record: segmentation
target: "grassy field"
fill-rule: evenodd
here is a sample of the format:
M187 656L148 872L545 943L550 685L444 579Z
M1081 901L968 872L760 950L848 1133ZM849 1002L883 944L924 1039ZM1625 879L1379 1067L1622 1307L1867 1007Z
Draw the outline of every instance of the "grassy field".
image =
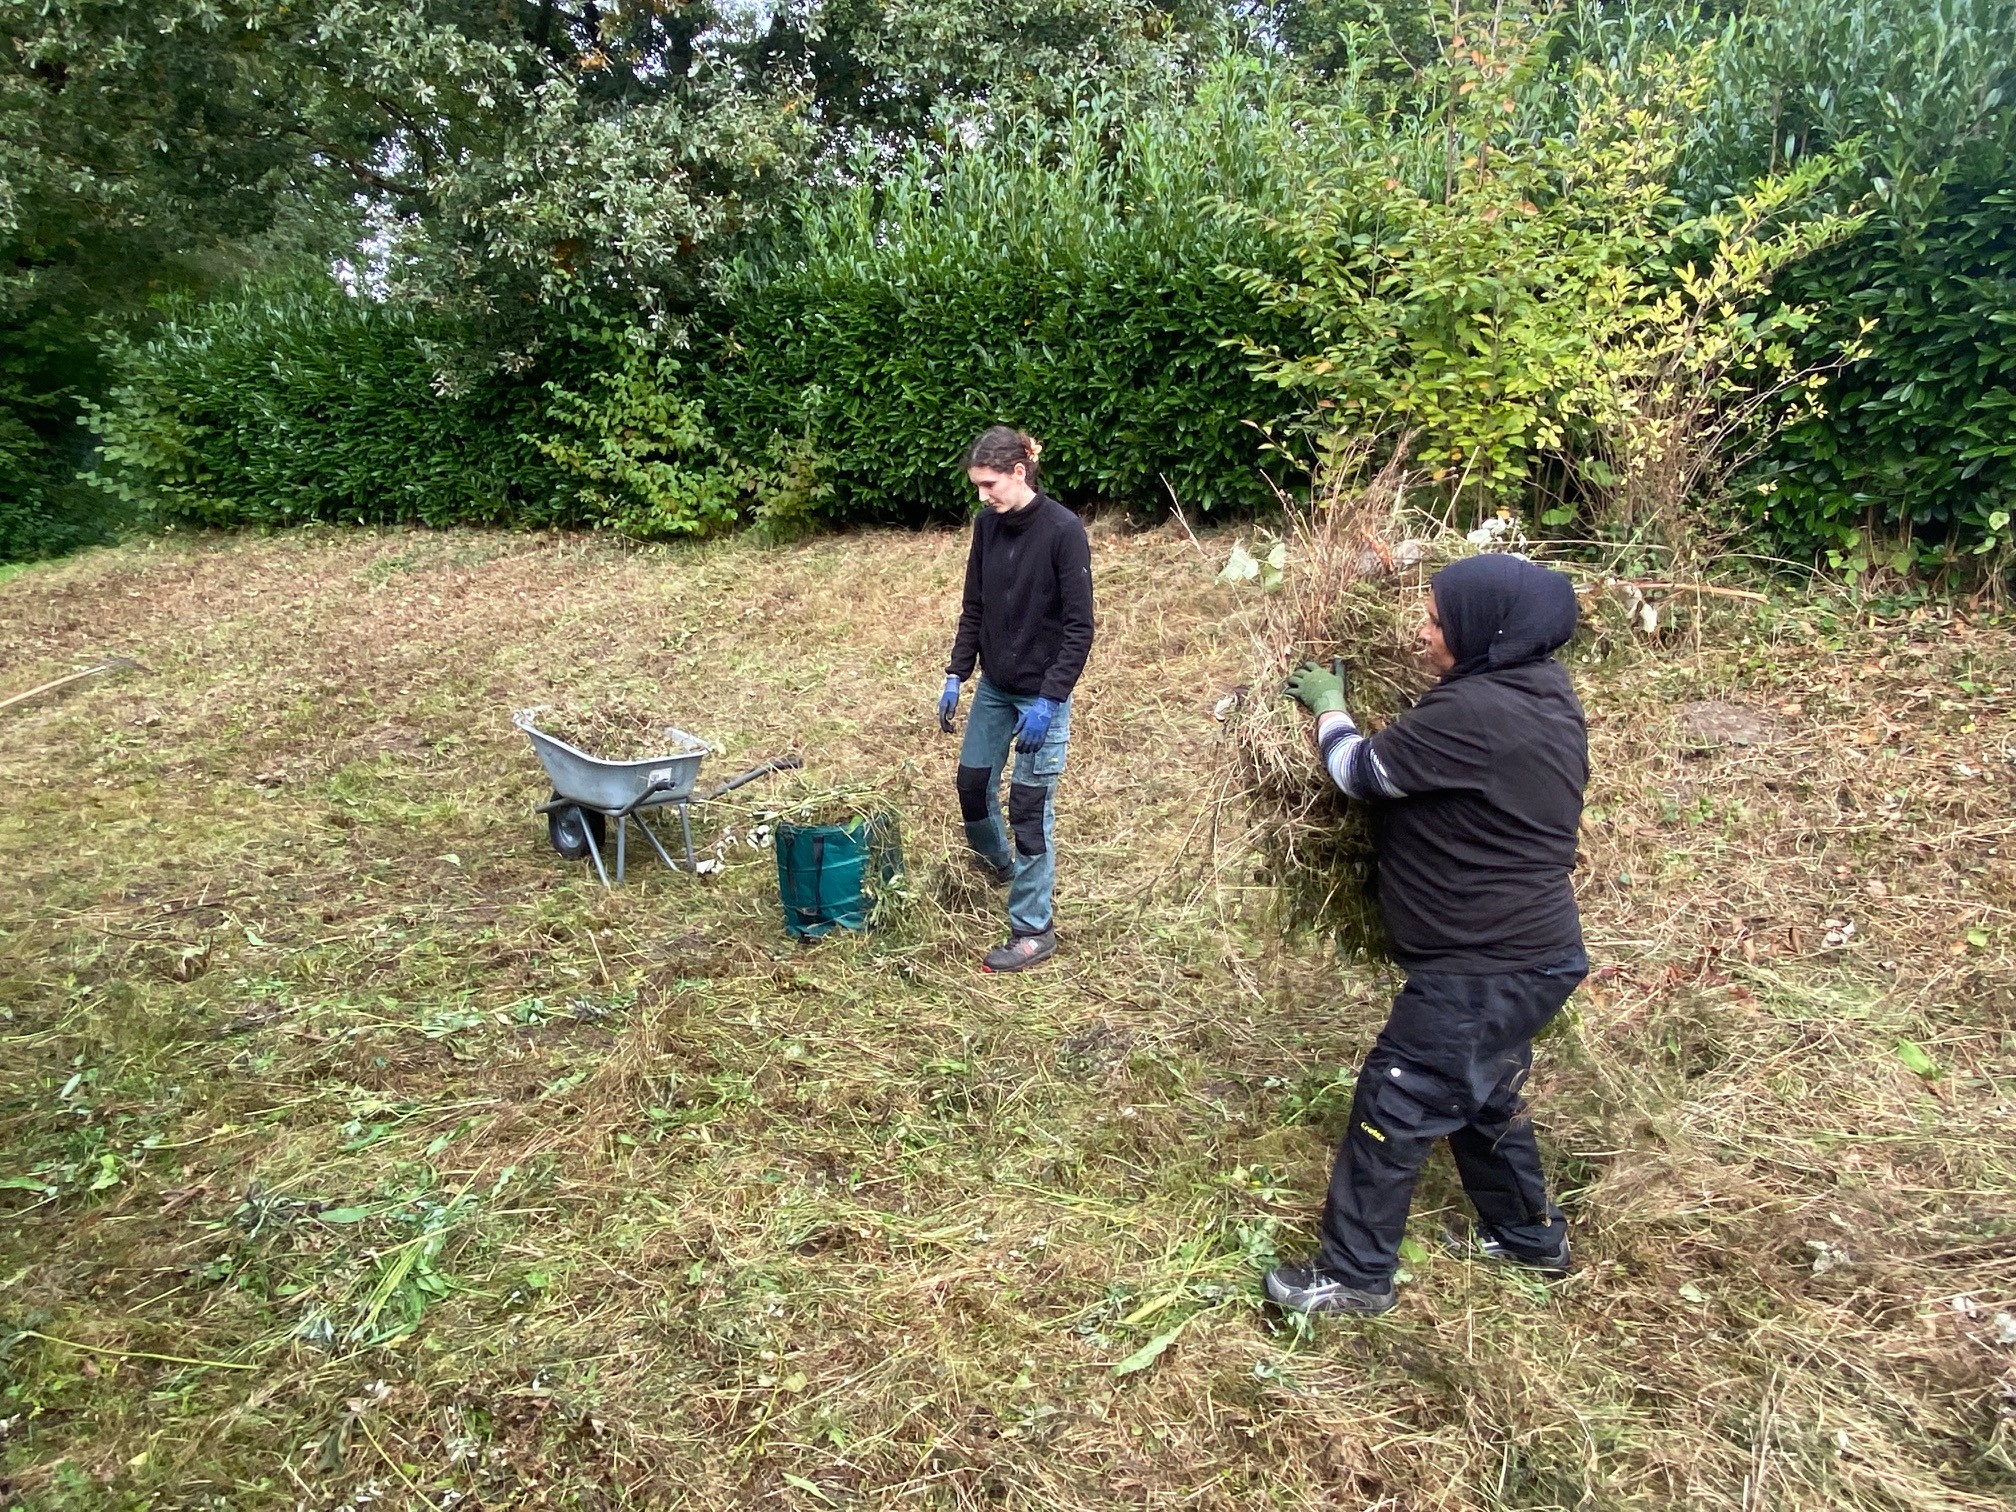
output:
M1292 1328L1258 1306L1260 1268L1304 1249L1356 1059L1379 1026L1390 978L1273 938L1241 848L1214 704L1246 676L1256 605L1179 538L1094 532L1101 623L1060 806L1060 958L1026 980L979 975L999 900L958 861L952 744L931 718L964 555L956 535L867 534L772 551L741 544L636 553L582 538L355 532L138 544L16 574L0 585L0 695L117 651L145 664L0 716L0 1507L73 1508L2000 1508L2016 1494L2016 812L2016 643L2010 622L1960 604L1704 598L1651 640L1601 591L1573 665L1590 711L1595 771L1580 884L1597 972L1540 1048L1535 1112L1583 1264L1555 1287L1453 1259L1439 1237L1463 1203L1445 1157L1423 1179L1400 1308L1382 1320ZM886 931L801 950L780 929L770 855L740 842L776 780L700 812L712 878L642 866L614 893L545 847L537 767L507 718L515 706L624 691L720 745L712 776L798 749L813 781L877 784L901 810L913 886ZM1716 746L1687 732L1707 698L1751 709L1764 743Z

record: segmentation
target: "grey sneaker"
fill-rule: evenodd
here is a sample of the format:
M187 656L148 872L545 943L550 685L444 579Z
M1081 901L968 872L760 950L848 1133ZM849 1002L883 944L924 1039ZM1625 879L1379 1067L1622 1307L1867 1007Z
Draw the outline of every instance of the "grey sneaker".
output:
M1395 1290L1390 1280L1382 1290L1364 1289L1314 1265L1279 1266L1266 1275L1264 1285L1267 1296L1283 1310L1309 1315L1379 1315L1395 1306Z
M1004 886L1012 882L1014 872L1013 863L997 864L977 853L969 853L970 863L995 886Z
M983 969L990 973L1003 973L1023 970L1053 956L1056 950L1055 931L1051 929L1035 935L1016 936L1004 945L989 952L983 963Z
M1541 1255L1508 1247L1489 1226L1479 1222L1468 1236L1453 1232L1449 1237L1449 1248L1460 1256L1521 1267L1547 1277L1556 1279L1567 1276L1571 1269L1569 1244L1565 1236L1556 1250Z

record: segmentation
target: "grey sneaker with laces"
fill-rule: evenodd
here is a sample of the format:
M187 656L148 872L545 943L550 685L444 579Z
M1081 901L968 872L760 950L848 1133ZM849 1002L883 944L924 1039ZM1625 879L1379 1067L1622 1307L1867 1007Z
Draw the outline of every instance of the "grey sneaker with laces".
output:
M1379 1315L1395 1306L1395 1290L1390 1280L1382 1290L1354 1286L1350 1281L1313 1265L1278 1266L1266 1275L1264 1285L1268 1297L1285 1311L1314 1315Z
M1458 1256L1517 1266L1549 1278L1558 1279L1570 1274L1571 1262L1569 1245L1565 1235L1556 1251L1542 1255L1509 1248L1489 1226L1480 1221L1470 1233L1452 1232L1448 1238L1448 1248Z
M1004 945L994 949L984 958L983 969L990 973L1003 973L1020 971L1048 959L1056 953L1056 936L1053 928L1039 934L1016 936Z

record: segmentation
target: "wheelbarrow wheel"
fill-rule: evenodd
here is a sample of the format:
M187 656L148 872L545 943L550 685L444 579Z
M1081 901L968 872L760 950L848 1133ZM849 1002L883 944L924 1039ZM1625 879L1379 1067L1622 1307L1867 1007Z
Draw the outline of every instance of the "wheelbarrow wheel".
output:
M570 805L549 811L549 838L553 849L566 859L579 860L591 854L590 836L596 848L601 848L606 838L606 823L602 813Z

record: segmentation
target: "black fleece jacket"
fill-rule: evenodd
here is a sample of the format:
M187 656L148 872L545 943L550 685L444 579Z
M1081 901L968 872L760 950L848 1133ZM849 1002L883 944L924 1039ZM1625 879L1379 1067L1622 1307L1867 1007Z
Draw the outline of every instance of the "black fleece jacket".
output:
M1086 663L1094 637L1089 541L1076 514L1041 492L1023 509L1005 514L984 507L974 523L961 616L947 672L964 680L972 676L976 658L989 682L1011 694L1046 697L1060 703L1069 697Z

